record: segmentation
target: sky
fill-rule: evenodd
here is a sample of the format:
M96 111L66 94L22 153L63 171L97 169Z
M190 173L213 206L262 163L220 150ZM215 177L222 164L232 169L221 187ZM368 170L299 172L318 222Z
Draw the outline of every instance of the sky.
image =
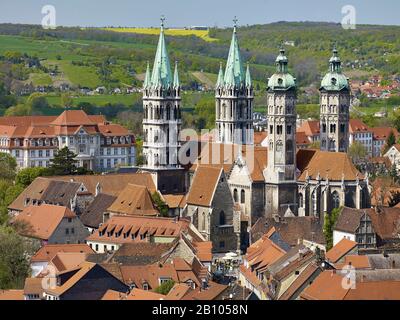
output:
M341 22L343 18L342 10L343 6L352 5L356 10L356 24L375 24L400 25L400 0L394 0L282 0L125 0L114 0L110 1L92 0L0 0L0 23L18 23L41 24L43 16L41 12L44 5L53 5L56 9L56 24L64 26L87 26L100 27L104 26L147 27L158 26L160 22L160 16L165 14L167 27L202 26L211 26L226 27L232 25L232 19L236 15L239 20L238 25L262 24L280 21L314 21Z

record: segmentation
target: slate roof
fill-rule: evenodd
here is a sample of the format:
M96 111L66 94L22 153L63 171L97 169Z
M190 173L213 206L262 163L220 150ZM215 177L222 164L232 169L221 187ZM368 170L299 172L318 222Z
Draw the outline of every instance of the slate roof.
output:
M116 199L116 197L111 195L100 193L94 199L91 203L86 209L80 217L81 221L85 226L97 229L102 222L103 224L103 215L111 205Z
M299 239L304 239L309 241L313 241L319 244L325 245L326 241L322 230L322 226L318 218L308 217L302 217L282 218L278 223L275 219L262 217L255 223L251 229L251 238L253 243L259 239L265 234L269 232L271 228L275 228L275 231L280 234L281 239L292 247L297 246Z

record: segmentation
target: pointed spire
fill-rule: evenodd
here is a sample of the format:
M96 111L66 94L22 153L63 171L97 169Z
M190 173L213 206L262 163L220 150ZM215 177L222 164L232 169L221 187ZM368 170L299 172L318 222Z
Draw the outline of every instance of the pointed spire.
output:
M237 20L235 16L234 23L234 27L231 44L229 53L227 63L225 74L225 84L232 86L240 86L244 81L244 71L237 38Z
M246 88L251 88L252 86L252 81L250 71L249 63L247 63L246 76L245 82Z
M217 82L216 87L219 88L224 86L224 73L223 69L222 62L220 62L220 66Z
M143 88L146 89L150 87L151 83L150 66L148 60L147 63L147 67L145 77Z
M164 27L165 17L162 15L161 20L160 35L156 54L154 62L153 70L151 80L152 85L156 87L160 87L164 88L171 87L172 83L171 69L167 51L165 39L164 34Z
M178 61L175 62L174 78L173 87L176 89L180 87L180 82L178 70Z

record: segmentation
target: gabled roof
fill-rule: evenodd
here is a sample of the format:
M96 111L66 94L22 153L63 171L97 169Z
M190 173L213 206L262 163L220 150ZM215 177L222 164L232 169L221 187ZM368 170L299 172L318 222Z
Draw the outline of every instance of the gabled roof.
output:
M107 211L118 214L131 215L154 216L159 215L159 212L155 207L153 203L152 197L149 190L144 186L136 185L132 184L128 184L122 191L117 198L108 209Z
M54 258L57 253L66 253L71 252L82 253L93 254L94 252L88 245L84 244L62 244L58 245L46 245L40 248L31 259L31 262L39 262L50 261Z
M90 193L96 194L96 186L99 185L101 193L116 196L129 184L132 184L146 186L152 194L156 191L156 187L150 173L135 173L133 174L118 174L96 175L68 176L61 176L50 178L48 179L60 180L69 182L72 181L76 182L83 183Z
M97 229L103 221L103 215L112 204L117 198L113 196L101 193L94 198L94 199L91 203L86 209L80 217L82 223L86 226Z
M39 177L34 180L9 206L10 209L22 211L25 207L26 200L41 200L39 201L55 204L59 204L65 206L70 206L70 200L74 198L79 189L82 184L75 182L54 180L47 178Z
M66 110L51 123L53 125L64 126L68 126L95 125L96 123L91 119L89 117L83 110Z
M171 218L125 215L126 216L114 215L97 230L87 238L87 241L91 241L122 244L125 243L132 243L136 241L144 241L137 239L131 236L137 234L138 239L142 235L153 236L178 237L181 232L188 229L190 222L184 219L176 220ZM121 230L121 234L115 232L115 230ZM123 237L125 233L127 236Z
M143 284L148 283L150 291L156 289L160 284L160 279L168 279L172 280L176 283L184 283L191 279L198 287L200 285L200 281L193 271L191 266L184 260L180 258L174 258L171 263L164 263L142 266L121 266L121 272L125 283L129 285L133 283L138 289L143 289Z
M223 144L206 142L201 144L201 148L200 155L190 169L195 172L198 166L206 166L219 168L223 168L225 174L229 175L238 157L240 149L242 153L242 159L247 163L248 167L252 169L250 175L253 182L264 182L264 178L263 171L267 168L268 160L268 150L266 147L256 146L246 146L246 147L234 144Z
M345 238L343 238L340 242L336 244L333 248L328 251L325 256L328 261L332 263L335 263L342 259L345 256L357 248L357 242L352 241Z
M280 218L280 222L275 220L276 219L261 217L257 221L253 226L250 232L252 241L257 241L273 229L277 234L278 232L283 241L293 247L298 245L299 240L306 240L311 241L325 246L326 242L322 229L322 226L318 218L308 217Z
M222 168L214 167L203 166L199 166L196 171L193 181L188 194L187 201L188 204L195 205L210 207L214 198L214 194L223 172Z
M375 141L376 140L384 140L386 141L392 131L397 139L400 135L396 128L386 127L374 127L370 129L373 133Z
M340 231L351 233L355 233L360 224L360 221L365 212L369 216L374 230L381 239L397 239L400 233L400 208L389 208L383 207L378 209L378 211L372 208L368 209L359 209L344 208L339 216L334 229Z
M48 205L44 204L40 206L30 206L24 209L13 221L16 222L20 222L26 224L26 228L22 231L22 235L36 238L44 240L48 240L54 232L58 226L64 218L74 218L77 216L71 210L65 207L60 206Z
M373 131L363 122L359 119L350 119L349 124L349 132L352 133L365 133Z
M87 259L85 258L89 255L87 253L73 252L58 252L50 262L50 264L51 264L56 268L57 272L63 272L67 270L73 269L77 267Z
M340 181L343 179L346 181L354 181L358 178L363 180L363 175L357 170L350 158L346 153L334 152L329 152L317 150L301 149L297 151L297 166L301 173L298 181L306 181L307 175L312 179L316 179L319 173L321 179L326 179L327 178L332 181Z
M317 120L307 120L309 121L304 121L302 125L297 129L297 132L303 132L307 135L305 136L315 136L320 134L320 122Z
M74 286L89 272L94 268L94 267L99 266L94 263L86 262L84 262L77 268L66 271L75 271L75 269L77 269L76 273L74 274L66 281L60 286L58 286L54 289L50 288L49 289L45 289L46 293L52 294L58 296L62 295L63 294L69 290Z

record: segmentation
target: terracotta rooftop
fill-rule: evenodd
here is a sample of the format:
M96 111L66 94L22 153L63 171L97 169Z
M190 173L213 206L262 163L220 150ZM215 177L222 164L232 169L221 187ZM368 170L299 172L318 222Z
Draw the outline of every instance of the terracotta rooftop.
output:
M320 122L317 120L309 120L309 121L302 122L304 123L297 129L297 132L304 132L306 136L312 136L319 135L320 133Z
M347 288L343 288L342 284L344 276L335 271L323 271L315 280L301 295L301 298L307 300L385 300L400 300L400 281L391 280L381 281L357 281L356 285L354 289Z
M125 283L129 285L134 283L137 288L142 289L144 284L148 284L150 290L154 290L160 286L160 279L165 279L172 280L176 283L185 283L190 280L194 282L198 286L200 285L200 281L193 271L191 266L184 260L180 258L174 258L171 263L162 263L144 266L121 266L121 272Z
M222 168L205 166L199 166L196 171L187 198L187 203L193 205L197 205L201 206L210 207L212 203L216 189L221 177L222 173Z
M146 241L140 237L152 236L178 237L180 233L188 228L190 223L187 220L181 219L177 221L171 218L134 216L119 216L117 215L112 217L97 230L87 238L87 241L92 241L110 243L115 243L119 244L136 242L141 241Z
M57 272L61 272L78 267L81 263L85 262L88 255L87 253L73 252L60 252L55 255L55 257L50 261L50 265L51 264L56 268Z
M56 255L58 253L64 252L65 253L71 252L82 253L93 254L94 252L88 245L84 244L62 244L60 245L46 245L40 248L31 259L31 262L42 262L46 261L48 262L52 260Z
M0 301L15 301L24 300L24 291L22 290L0 290Z
M328 152L316 150L304 149L300 149L297 154L297 166L301 173L298 181L305 181L308 175L312 179L316 179L319 175L322 180L328 178L332 181L340 181L343 179L346 181L354 181L358 178L363 180L363 175L358 171L347 154L338 152Z
M149 291L135 288L134 287L129 294L117 292L118 291L108 290L101 300L138 300L142 301L149 300L164 300L165 296L164 295Z
M349 124L349 132L352 133L367 133L372 131L368 126L359 119L350 119Z
M373 133L375 141L376 140L384 140L386 141L392 131L397 139L400 135L397 129L389 127L375 127L370 129Z
M238 157L240 148L242 148L242 157L250 169L251 179L255 182L264 182L264 177L263 172L266 168L268 159L267 160L268 151L267 147L255 146L241 146L232 144L202 143L201 148L200 155L190 169L195 172L198 166L205 166L223 168L226 175L229 175L235 162Z
M254 132L254 144L257 146L261 146L262 142L267 138L268 134L268 132L264 131L260 132Z
M26 228L22 232L24 236L29 236L44 240L48 240L54 232L58 226L64 218L74 218L77 216L71 210L65 207L44 204L40 206L31 206L24 209L14 220L14 222L18 222L26 224Z
M343 238L340 242L336 244L333 248L328 251L325 256L328 261L332 263L336 263L340 260L346 255L353 251L353 250L357 248L357 243L353 241Z
M151 216L155 216L159 215L159 211L155 207L153 203L152 196L146 186L142 186L138 185L128 184L119 194L117 198L108 209L107 211L117 214L130 215Z

